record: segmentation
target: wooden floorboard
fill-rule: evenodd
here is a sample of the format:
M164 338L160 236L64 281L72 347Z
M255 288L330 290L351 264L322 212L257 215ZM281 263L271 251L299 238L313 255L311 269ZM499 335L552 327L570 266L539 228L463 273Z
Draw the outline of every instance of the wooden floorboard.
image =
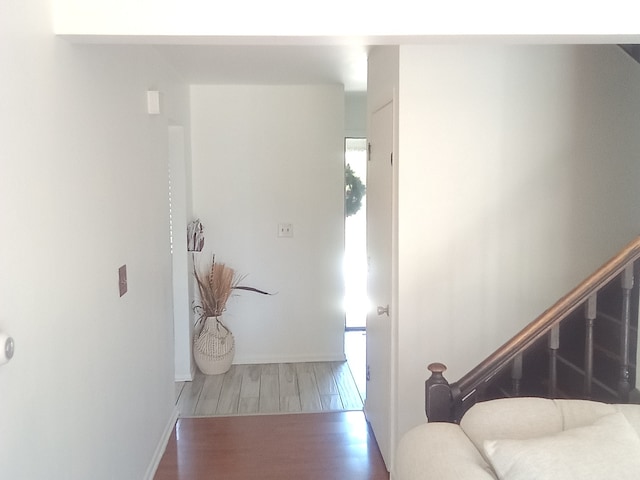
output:
M194 418L180 418L173 431L154 478L158 480L189 480L212 479L241 480L253 479L358 480L388 480L389 476L375 441L362 411L305 414Z
M261 374L262 370L260 365L247 365L244 371L241 385L238 412L240 414L254 414L259 412L259 402L261 379Z
M204 375L198 372L192 382L178 382L176 386L177 406L181 418L193 417L289 413L308 413L326 411L359 410L363 409L363 402L347 362L309 362L307 363L293 363L246 365L233 365L227 373L220 375Z
M296 370L298 378L300 393L301 408L303 412L322 411L322 406L313 367L313 364L296 364Z
M217 408L223 385L223 376L205 376L202 385L202 389L195 407L195 413L202 416L213 415L216 413Z
M268 369L263 369L261 377L261 381L259 403L259 409L260 413L278 413L280 410L280 401L279 378L277 365L274 365L275 368Z
M301 405L298 380L294 364L279 364L279 377L280 397L279 401L280 405L280 411L288 413L301 412Z
M184 382L177 404L179 412L195 412L198 401L204 385L205 379L205 375L196 375L193 381L189 382Z
M332 371L343 406L344 410L352 410L361 409L363 406L363 402L358 389L348 365L346 362L331 362Z
M338 394L337 386L335 381L333 377L333 374L330 363L326 362L327 363L314 363L314 370L318 386L318 390L321 395L334 395Z

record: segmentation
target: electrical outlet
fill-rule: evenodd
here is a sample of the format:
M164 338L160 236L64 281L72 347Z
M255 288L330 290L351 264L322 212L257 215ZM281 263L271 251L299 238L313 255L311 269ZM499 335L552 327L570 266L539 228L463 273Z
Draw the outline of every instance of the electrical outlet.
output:
M279 223L278 226L278 237L293 237L293 227L291 223Z

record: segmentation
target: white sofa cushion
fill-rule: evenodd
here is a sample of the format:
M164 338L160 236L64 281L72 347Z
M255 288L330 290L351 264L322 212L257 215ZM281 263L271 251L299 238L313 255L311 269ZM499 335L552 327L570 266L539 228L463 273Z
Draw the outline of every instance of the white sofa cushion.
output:
M640 471L640 438L622 413L614 413L600 417L591 425L572 428L550 435L526 439L484 440L484 452L500 480L553 480L587 479L592 480L628 480L637 479Z
M479 451L483 451L483 444L485 440L509 439L524 439L557 433L563 429L563 420L562 413L553 400L534 397L520 397L518 398L508 398L476 403L462 418L460 426Z
M556 400L525 397L487 401L478 403L467 412L459 425L451 424L426 423L418 426L405 434L399 444L391 476L391 480L489 480L497 478L483 449L484 440L523 440L531 438L552 436L562 431L591 425L599 419L618 412L624 415L636 435L640 438L640 405L613 405L581 400ZM632 471L632 478L640 478L640 468ZM618 480L626 477L609 474L605 478ZM628 458L638 459L640 453L636 452ZM599 447L609 441L599 438ZM529 480L540 480L534 476L524 476ZM551 478L559 478L554 474Z
M403 436L398 447L394 464L394 469L391 473L391 479L406 480L497 480L491 468L484 460L480 453L463 432L458 425L449 423L426 423L412 429Z

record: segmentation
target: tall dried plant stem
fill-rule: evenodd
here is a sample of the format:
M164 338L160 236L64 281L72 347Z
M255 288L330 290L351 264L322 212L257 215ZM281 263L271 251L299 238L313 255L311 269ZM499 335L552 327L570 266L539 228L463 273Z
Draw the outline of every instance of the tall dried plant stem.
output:
M194 264L194 274L198 285L202 306L202 316L207 317L219 317L226 308L226 303L236 285L237 281L234 270L221 263L215 263L215 257L208 272L199 274Z
M235 270L222 263L216 263L214 255L210 268L207 270L199 273L194 261L194 275L197 283L200 296L200 304L193 307L200 314L197 323L208 317L220 317L226 308L226 304L234 289L249 291L266 295L272 295L269 293L250 286L238 285L244 277L236 275Z
M214 263L211 267L208 280L209 282L209 288L215 300L217 312L221 313L225 310L227 301L233 288L234 274L234 270L224 264L218 264Z

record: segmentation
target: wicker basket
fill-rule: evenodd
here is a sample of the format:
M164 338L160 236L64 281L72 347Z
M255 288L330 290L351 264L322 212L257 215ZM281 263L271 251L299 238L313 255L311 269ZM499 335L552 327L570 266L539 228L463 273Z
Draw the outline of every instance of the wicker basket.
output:
M199 369L206 375L213 375L222 374L228 371L232 363L235 352L235 342L232 334L219 318L215 317L207 317L201 331L194 336L194 358Z

